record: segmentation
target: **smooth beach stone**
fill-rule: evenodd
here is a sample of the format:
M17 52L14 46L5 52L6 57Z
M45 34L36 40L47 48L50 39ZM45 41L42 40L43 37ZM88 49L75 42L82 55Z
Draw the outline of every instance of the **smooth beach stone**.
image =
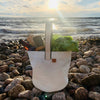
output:
M9 78L5 80L4 84L6 85L10 84L13 80L12 78Z
M100 74L100 68L92 68L92 72L95 72L96 74Z
M71 73L75 73L79 72L79 69L75 67L71 68L70 71Z
M12 72L12 71L18 69L15 67L9 67L9 71ZM13 66L13 65L12 64L12 66Z
M34 97L30 100L41 100L37 97Z
M97 55L95 58L98 63L100 63L100 55Z
M63 92L57 92L59 93L55 93L52 97L52 100L66 100L65 95L65 93Z
M80 72L85 73L89 73L90 71L90 70L89 66L83 65L82 64L79 68Z
M86 73L69 73L68 75L69 79L73 82L81 83L82 79L86 77L87 76L89 75Z
M23 91L25 91L25 89L22 85L18 84L16 85L11 89L8 91L8 95L11 97L18 97L18 94Z
M0 72L7 72L8 70L8 65L4 65L0 66Z
M27 70L26 69L25 74L32 77L32 70Z
M79 68L80 65L87 65L88 64L86 60L86 59L81 58L77 60L76 64Z
M9 56L11 59L12 57L15 58L21 58L21 55L20 57L19 53L13 53L10 55Z
M88 93L87 89L83 88L85 87L81 87L77 89L76 88L75 95L75 99L78 100L88 100Z
M8 66L12 64L13 64L15 63L11 60L10 60L6 62Z
M89 93L89 98L90 98L94 100L100 100L100 93L91 91Z
M32 70L32 66L31 65L27 65L25 68L25 70Z
M23 91L18 94L18 97L23 98L31 99L32 97L32 91L28 90L24 91Z
M33 97L34 96L38 96L42 94L42 91L34 87L32 90Z
M33 85L32 80L25 80L21 83L25 88L27 90L32 90L33 89Z
M16 69L11 72L16 76L20 74L18 70Z
M7 92L15 86L15 85L20 84L22 83L20 82L24 81L20 78L15 78L17 79L14 79L11 83L6 86L5 91L6 92Z
M15 66L22 67L22 63L20 62L19 62L14 65L17 65Z
M84 57L87 57L92 56L94 52L91 50L84 52Z
M2 93L1 95L0 93L0 100L4 100L6 97L6 93Z
M82 86L79 84L75 84L77 83L71 82L69 81L68 85L67 86L68 89L76 89L80 87Z
M88 87L99 85L100 85L100 75L98 74L94 74L90 75L82 79L81 83L85 86Z
M7 79L11 77L6 73L4 72L0 74L0 81L5 81Z

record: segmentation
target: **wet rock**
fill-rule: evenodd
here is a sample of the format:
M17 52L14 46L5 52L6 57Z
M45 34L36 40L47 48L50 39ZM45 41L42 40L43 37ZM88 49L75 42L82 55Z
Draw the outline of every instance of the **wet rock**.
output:
M77 89L76 88L75 95L75 99L78 100L88 100L88 93L87 89L83 88L85 87L81 87Z
M34 96L38 96L42 94L42 91L34 87L32 90L33 97Z
M89 73L90 71L90 70L89 66L83 65L82 64L79 68L80 72L85 73Z
M86 60L86 59L81 58L77 60L76 64L79 68L80 65L87 65L88 64Z
M32 76L32 70L27 70L25 71L26 75L33 77Z
M7 72L8 70L8 65L4 65L0 66L0 72Z
M22 84L21 83L23 80L21 78L18 78L14 79L10 84L9 83L5 89L5 92L7 92L11 89L18 84Z
M37 97L34 97L30 100L41 100Z
M18 84L17 85L13 87L13 88L8 91L8 95L11 97L18 97L18 94L23 91L25 91L25 89L22 85Z
M79 72L79 69L75 67L71 68L70 71L71 73L75 73Z
M100 93L91 91L89 93L89 98L90 98L94 100L100 100Z
M5 81L7 79L11 77L6 73L4 72L0 74L0 81Z
M31 99L32 97L32 91L28 90L21 92L18 94L18 97L23 98Z
M22 83L22 84L25 88L27 90L32 90L33 89L33 85L32 80L24 80Z
M97 73L95 74L100 74L100 68L93 68L92 71L93 72Z
M92 74L94 75L90 75L86 77L83 79L82 80L82 84L87 87L95 86L100 84L100 75Z
M59 93L55 93L52 97L52 100L66 100L65 95L65 93L63 92L57 92Z
M32 70L32 66L31 65L27 65L25 68L25 70Z

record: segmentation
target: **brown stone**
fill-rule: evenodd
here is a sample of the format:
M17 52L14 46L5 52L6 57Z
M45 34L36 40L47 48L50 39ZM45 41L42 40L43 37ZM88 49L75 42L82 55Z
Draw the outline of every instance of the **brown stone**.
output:
M8 91L8 95L11 97L18 97L18 94L23 91L25 91L25 89L22 85L18 84L17 85L13 87L13 88Z
M76 88L75 95L75 100L88 100L88 93L87 89L83 88L85 87L81 87L77 89Z

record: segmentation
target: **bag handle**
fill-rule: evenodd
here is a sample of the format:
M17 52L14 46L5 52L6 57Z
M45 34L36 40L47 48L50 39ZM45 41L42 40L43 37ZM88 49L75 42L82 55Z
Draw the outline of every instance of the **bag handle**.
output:
M51 58L51 44L52 30L52 23L51 22L47 22L46 24L45 31L45 58L46 60L50 60Z

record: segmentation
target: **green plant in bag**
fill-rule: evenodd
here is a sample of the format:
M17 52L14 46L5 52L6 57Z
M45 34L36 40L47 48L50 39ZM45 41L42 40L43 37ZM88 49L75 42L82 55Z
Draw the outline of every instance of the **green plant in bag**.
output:
M70 51L77 52L78 50L78 42L73 40L74 39L70 36L63 36L59 35L55 34L57 35L53 35L52 39L51 48L52 51Z

